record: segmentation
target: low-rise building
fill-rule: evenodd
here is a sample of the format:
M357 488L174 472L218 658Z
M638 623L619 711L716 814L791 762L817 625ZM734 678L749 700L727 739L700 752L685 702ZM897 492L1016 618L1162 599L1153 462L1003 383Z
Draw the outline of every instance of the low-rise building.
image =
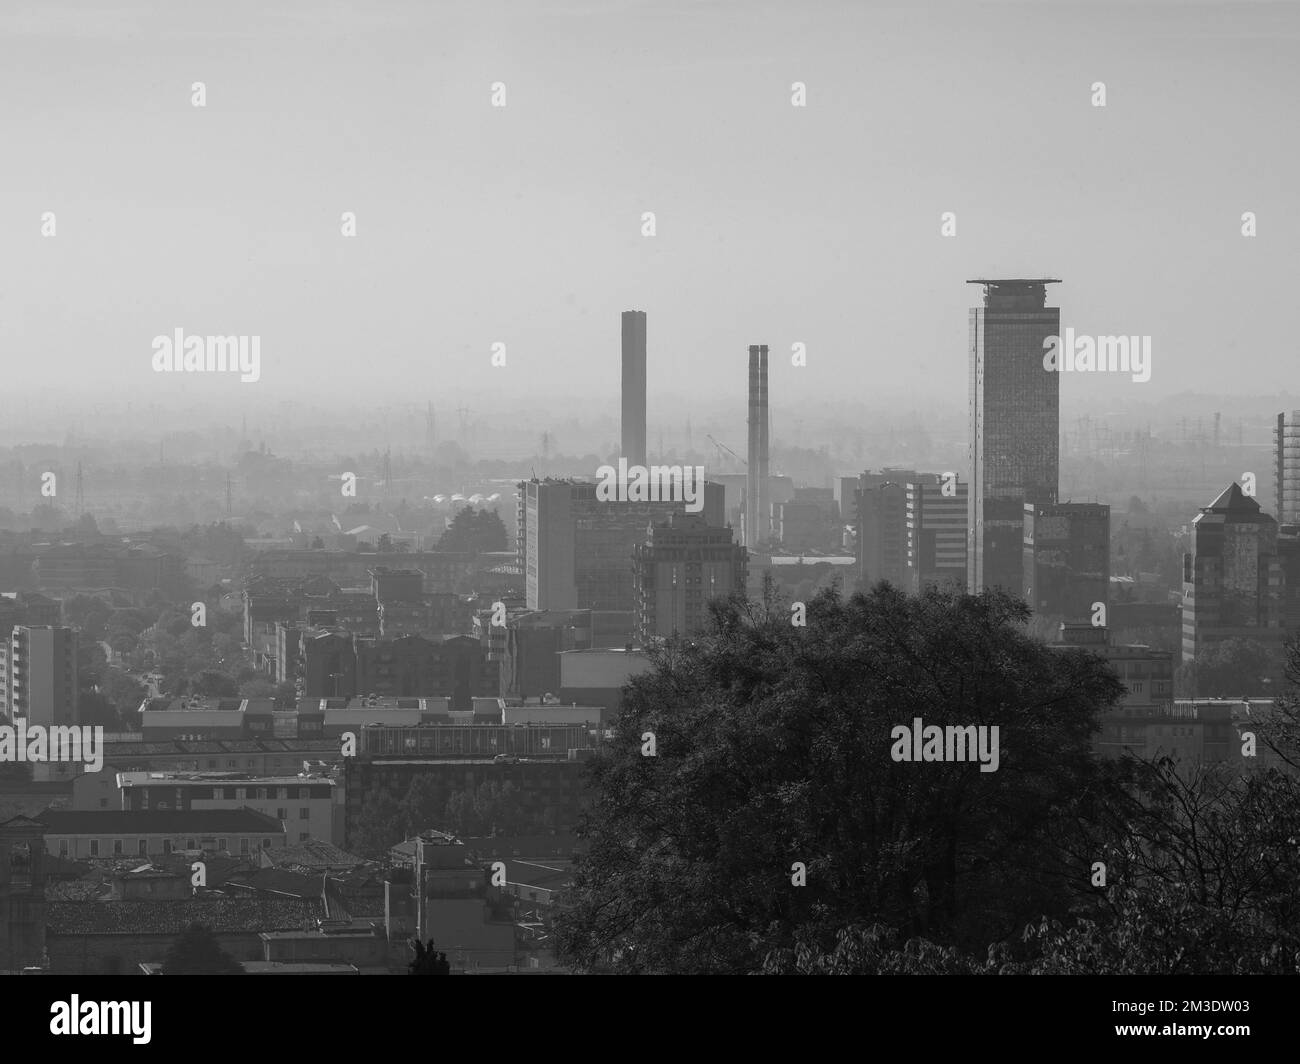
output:
M193 852L205 851L244 854L285 845L285 828L279 820L247 807L233 810L46 810L33 819L44 825L46 850L63 858L80 859L138 856L152 857L180 851Z

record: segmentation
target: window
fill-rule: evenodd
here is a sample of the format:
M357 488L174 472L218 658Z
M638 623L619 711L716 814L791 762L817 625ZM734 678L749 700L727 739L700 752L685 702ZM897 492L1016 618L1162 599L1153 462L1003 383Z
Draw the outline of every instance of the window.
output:
M298 838L300 842L306 841L310 839L310 832L300 832Z
M287 809L283 807L277 807L276 813L276 817L281 820L285 820L287 817Z
M99 808L107 808L108 802L107 798L99 798Z
M310 819L310 807L300 807L300 811L299 816L300 820Z
M306 787L301 787L299 790L299 796L300 800L307 800L310 796L310 788Z
M65 858L69 856L69 842L66 840L61 840L59 846L59 856Z
M1131 683L1131 691L1134 693L1142 693L1143 687L1143 683L1139 681Z
M123 841L119 839L114 841L113 850L115 856L121 856L123 853Z
M271 839L265 837L262 841L262 848L271 848Z
M186 849L191 850L197 849L197 844L195 839L191 838L186 840Z
M237 763L236 759L227 759L227 768L233 768L237 767Z
M170 839L164 839L163 842L163 854L172 854L172 844Z
M240 841L240 850L241 854L248 854L250 850L249 840L243 837Z
M223 852L228 852L228 839L224 838L220 838L218 841L218 849Z
M98 840L91 839L89 843L89 851L91 857L99 857L99 845Z
M208 769L215 769L217 766L217 759L208 759Z
M147 856L148 850L147 840L141 838L138 842L138 856Z

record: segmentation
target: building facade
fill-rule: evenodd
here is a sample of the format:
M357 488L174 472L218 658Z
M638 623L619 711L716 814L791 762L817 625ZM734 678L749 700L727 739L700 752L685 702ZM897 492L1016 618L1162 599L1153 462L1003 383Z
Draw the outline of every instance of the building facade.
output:
M1046 306L1046 285L1060 282L1054 279L980 279L968 282L984 286L983 306L969 310L969 374L970 470L968 504L968 588L972 593L997 586L1019 596L1023 582L1023 508L1026 503L1041 505L1056 503L1059 472L1059 373L1044 367L1049 337L1060 336L1060 308Z
M1109 592L1110 507L1099 504L1058 503L1044 506L1025 504L1023 511L1023 596L1035 613L1073 621L1090 620L1098 603L1106 605Z
M1195 518L1192 524L1192 551L1184 555L1183 578L1183 662L1193 662L1200 651L1232 638L1242 638L1267 643L1279 643L1285 638L1286 590L1282 560L1278 551L1278 523L1234 482Z
M651 638L675 635L694 637L706 631L709 601L745 591L747 580L747 549L734 543L731 528L711 528L700 515L672 514L667 522L650 526L645 541L634 549L634 582L637 610L637 641L643 647Z

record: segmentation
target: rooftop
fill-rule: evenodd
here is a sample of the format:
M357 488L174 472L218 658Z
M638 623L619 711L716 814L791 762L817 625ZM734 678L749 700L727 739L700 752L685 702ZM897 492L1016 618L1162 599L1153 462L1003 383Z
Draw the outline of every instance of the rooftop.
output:
M264 931L301 929L324 915L318 902L259 897L247 898L202 897L182 900L51 902L46 903L46 934L78 936L99 934L142 935L178 935L195 922L210 927L216 933L255 933Z

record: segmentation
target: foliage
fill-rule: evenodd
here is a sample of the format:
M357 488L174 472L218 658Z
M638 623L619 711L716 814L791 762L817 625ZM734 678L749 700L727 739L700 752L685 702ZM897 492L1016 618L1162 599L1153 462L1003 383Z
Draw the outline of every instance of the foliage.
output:
M458 552L481 553L506 551L507 547L507 537L505 527L496 511L487 509L477 511L468 506L456 513L451 524L438 540L436 550L443 552Z
M244 974L243 967L222 949L211 929L197 923L192 925L172 943L163 961L163 974Z
M582 829L590 847L577 875L574 907L559 920L559 944L575 967L630 972L745 972L758 970L772 951L797 950L800 941L831 948L841 928L880 925L961 950L1009 937L1039 914L1065 915L1067 858L1056 842L1103 782L1089 751L1099 709L1114 703L1123 690L1101 659L1087 653L1053 651L1024 634L1028 607L998 592L976 596L938 588L912 598L885 584L845 601L827 591L808 604L806 628L792 627L789 613L769 601L759 608L738 600L712 604L713 631L692 644L672 641L655 655L654 669L630 683L610 754L592 762L597 803ZM891 760L891 728L916 718L928 724L999 726L1002 760L998 772L982 773L974 762L911 764ZM792 863L806 865L807 886L792 886ZM641 756L645 732L656 735L656 757Z

